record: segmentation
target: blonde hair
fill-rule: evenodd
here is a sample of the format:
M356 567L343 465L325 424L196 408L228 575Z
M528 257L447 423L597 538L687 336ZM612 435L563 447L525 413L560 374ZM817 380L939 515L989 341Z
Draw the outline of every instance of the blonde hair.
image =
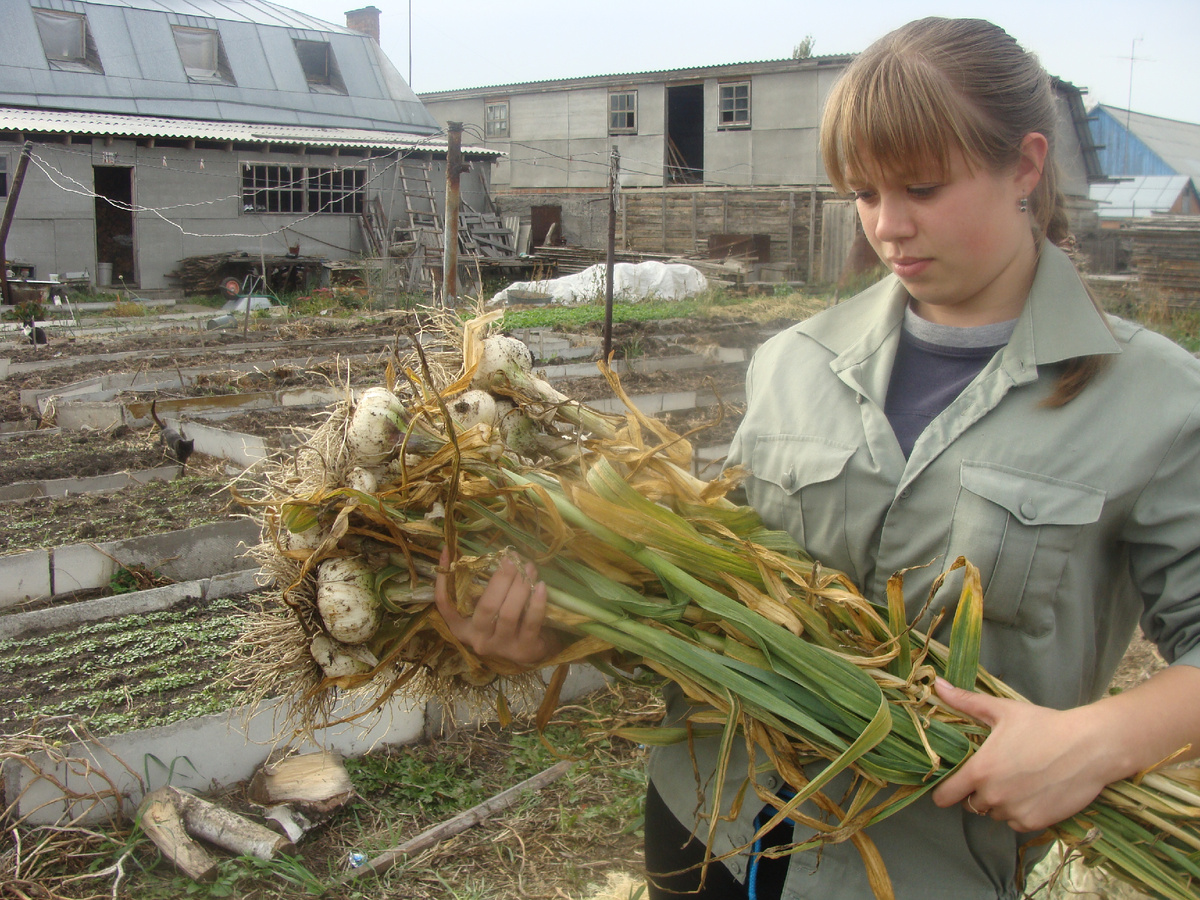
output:
M835 189L848 192L851 180L881 172L906 176L927 172L931 164L944 176L953 150L960 149L969 164L1000 173L1018 164L1024 136L1035 132L1044 135L1050 145L1040 179L1027 201L1036 235L1061 245L1071 240L1055 157L1057 114L1051 79L1036 57L998 26L984 20L929 17L909 23L877 40L853 61L833 88L823 115L819 144L825 168ZM1062 406L1078 395L1104 365L1104 357L1079 357L1064 364L1046 406Z
M946 172L951 152L957 147L971 165L999 172L1017 164L1023 137L1032 132L1044 134L1051 147L1039 182L1029 198L1030 213L1041 234L1058 244L1070 238L1054 157L1056 110L1050 78L1034 54L1025 50L1001 28L985 20L930 17L912 22L877 40L853 61L832 91L825 108L820 139L823 162L835 189L845 192L851 179L880 171L905 175L933 165Z

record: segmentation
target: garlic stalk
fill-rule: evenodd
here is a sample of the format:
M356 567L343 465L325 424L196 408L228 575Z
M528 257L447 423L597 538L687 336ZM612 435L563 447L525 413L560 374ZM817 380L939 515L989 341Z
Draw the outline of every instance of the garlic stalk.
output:
M471 383L472 387L511 397L520 401L540 403L557 407L561 416L578 427L602 437L611 438L617 433L614 425L603 416L572 401L545 381L532 374L532 353L524 343L514 338L503 335L493 335L482 342L481 358Z

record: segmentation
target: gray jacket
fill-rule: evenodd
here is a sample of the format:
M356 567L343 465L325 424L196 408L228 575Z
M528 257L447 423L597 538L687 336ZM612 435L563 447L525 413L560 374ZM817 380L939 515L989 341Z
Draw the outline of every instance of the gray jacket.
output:
M789 531L815 558L850 575L869 598L884 603L887 577L914 564L904 583L910 619L920 615L935 577L961 554L980 568L985 588L982 664L1033 702L1066 709L1102 696L1139 621L1169 662L1200 666L1200 363L1176 344L1141 327L1097 313L1066 254L1046 243L1033 286L1009 344L920 436L906 461L884 413L884 400L908 294L894 277L772 338L756 354L747 378L748 411L731 447L729 463L748 467L747 497L769 525ZM1016 898L1021 836L1000 823L955 809L938 809L927 798L870 829L901 900ZM793 857L784 898L872 898L857 851L847 842ZM655 752L649 774L673 812L688 826L697 821L697 778L685 745ZM1045 407L1063 360L1101 354L1109 363L1079 396L1061 408ZM749 842L758 805L751 792L738 819L721 827L715 850L722 854ZM935 596L922 621L956 602L962 582L956 573ZM745 778L746 756L740 749L722 796L733 797ZM701 782L712 772L716 748L709 743L696 750ZM747 869L744 854L726 863L741 878ZM762 771L757 780L774 791L779 776ZM684 713L683 701L672 693L671 715Z

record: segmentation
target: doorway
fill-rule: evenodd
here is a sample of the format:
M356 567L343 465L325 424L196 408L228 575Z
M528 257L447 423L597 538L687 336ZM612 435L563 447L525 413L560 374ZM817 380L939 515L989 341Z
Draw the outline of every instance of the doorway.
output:
M111 264L111 285L137 285L135 259L133 201L133 167L95 166L94 171L96 245L98 273L102 264Z
M666 184L701 184L704 180L704 84L699 84L667 86L667 109Z
M534 248L542 246L559 246L565 244L565 239L562 232L562 210L560 205L541 205L531 207L531 237L530 246Z

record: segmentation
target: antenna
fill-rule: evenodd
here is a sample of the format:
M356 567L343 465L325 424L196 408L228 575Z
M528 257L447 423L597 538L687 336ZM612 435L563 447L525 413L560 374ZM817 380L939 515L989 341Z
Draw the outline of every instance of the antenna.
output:
M1132 174L1130 170L1130 149L1132 142L1132 136L1130 131L1131 119L1133 78L1134 64L1138 58L1136 56L1136 43L1144 40L1144 37L1137 37L1132 39L1131 44L1129 82L1126 113L1126 131L1123 142L1124 148L1124 158L1122 174L1128 175Z

